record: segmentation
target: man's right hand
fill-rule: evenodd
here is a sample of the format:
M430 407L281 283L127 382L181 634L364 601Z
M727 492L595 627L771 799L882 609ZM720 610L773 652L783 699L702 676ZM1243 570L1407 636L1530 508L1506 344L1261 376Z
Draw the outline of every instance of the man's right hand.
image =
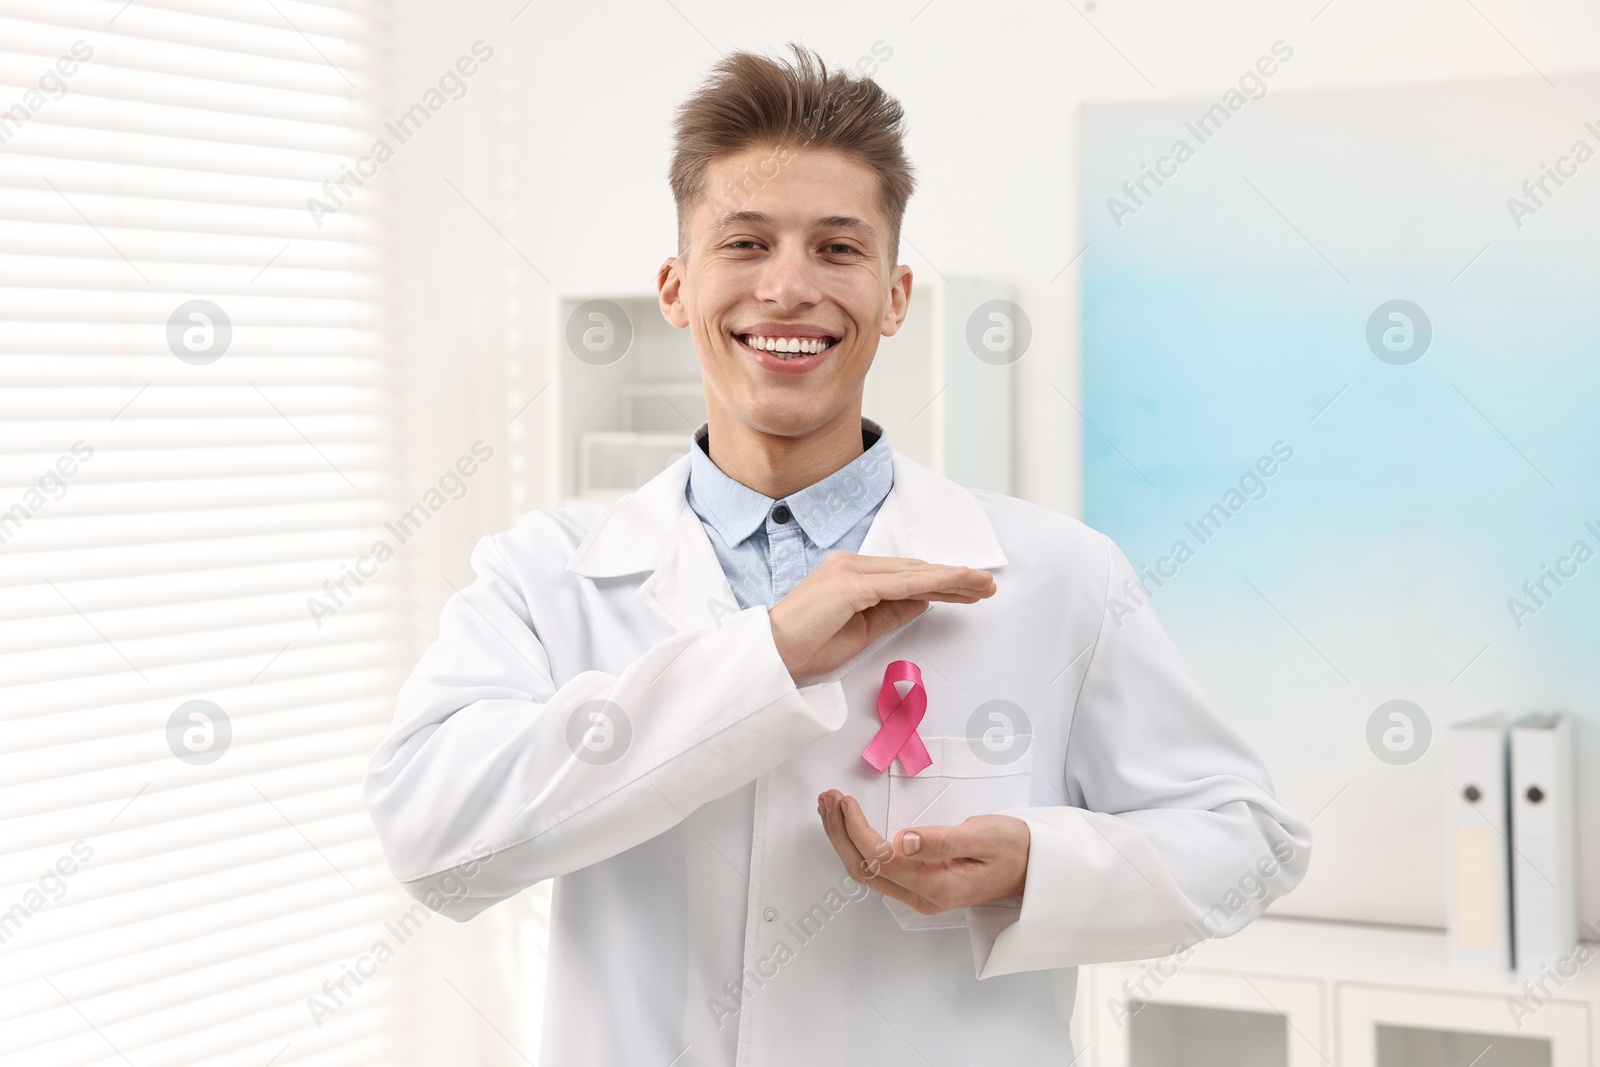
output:
M820 675L839 667L882 635L913 620L934 601L970 604L995 594L995 578L986 571L962 566L936 565L913 559L835 552L770 609L769 618L775 644L792 678Z

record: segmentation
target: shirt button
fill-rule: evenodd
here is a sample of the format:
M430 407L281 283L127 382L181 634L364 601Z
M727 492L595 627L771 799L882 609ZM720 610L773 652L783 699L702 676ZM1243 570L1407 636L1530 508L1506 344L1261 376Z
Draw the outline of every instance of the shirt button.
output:
M766 921L771 922L776 920L778 913L776 909L772 907L768 907L763 911L763 916Z
M771 514L772 520L780 525L789 522L791 515L790 509L786 505L780 504L773 509Z

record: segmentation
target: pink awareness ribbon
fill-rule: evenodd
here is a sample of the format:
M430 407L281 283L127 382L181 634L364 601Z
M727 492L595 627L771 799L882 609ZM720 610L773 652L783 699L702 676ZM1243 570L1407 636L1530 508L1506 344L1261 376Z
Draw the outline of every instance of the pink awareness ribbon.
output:
M916 731L926 712L927 695L919 668L909 660L891 662L886 669L877 700L877 710L882 726L862 754L864 759L880 773L886 772L897 755L907 773L914 776L932 764L931 757ZM894 685L897 681L909 681L913 684L902 698Z

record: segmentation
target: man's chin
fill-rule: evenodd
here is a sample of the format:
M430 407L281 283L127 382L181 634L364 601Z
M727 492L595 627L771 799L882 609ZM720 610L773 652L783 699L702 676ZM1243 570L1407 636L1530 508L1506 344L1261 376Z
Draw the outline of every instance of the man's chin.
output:
M817 432L835 419L839 413L837 405L823 403L815 397L795 395L780 397L768 396L755 397L736 414L743 424L766 435L789 438L802 438Z

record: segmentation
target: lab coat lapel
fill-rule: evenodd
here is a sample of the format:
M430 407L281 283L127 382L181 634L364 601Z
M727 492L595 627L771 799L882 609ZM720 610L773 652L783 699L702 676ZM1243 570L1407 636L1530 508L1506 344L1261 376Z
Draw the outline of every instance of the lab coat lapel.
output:
M1007 563L985 512L967 489L897 452L892 452L893 484L861 547L861 554L918 558L930 563L956 564L985 569L1003 566Z
M674 528L659 566L640 586L637 595L678 630L720 623L722 619L739 611L738 603L699 518L685 500L676 517Z
M687 504L686 491L690 461L686 454L636 491L610 507L592 527L570 559L567 570L590 577L615 577L649 571L635 594L677 631L715 623L738 610L736 599L697 515Z

